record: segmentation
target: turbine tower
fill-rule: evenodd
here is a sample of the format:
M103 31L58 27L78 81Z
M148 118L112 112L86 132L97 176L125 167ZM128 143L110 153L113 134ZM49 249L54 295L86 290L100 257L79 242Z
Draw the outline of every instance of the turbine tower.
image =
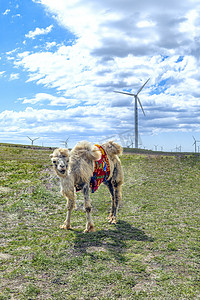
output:
M150 77L140 88L137 92L138 93L134 94L126 92L114 91L114 92L123 94L127 95L132 96L135 98L135 148L138 148L138 103L139 103L141 108L144 115L145 117L145 113L140 100L138 96L139 94L150 79Z

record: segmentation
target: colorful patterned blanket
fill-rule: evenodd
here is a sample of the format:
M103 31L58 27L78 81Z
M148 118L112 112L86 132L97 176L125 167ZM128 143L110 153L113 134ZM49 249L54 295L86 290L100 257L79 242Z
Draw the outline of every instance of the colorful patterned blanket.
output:
M110 172L110 166L109 161L107 155L105 151L101 146L96 144L95 146L98 147L101 152L101 156L100 160L96 161L95 162L95 166L92 178L91 179L90 184L92 193L94 193L98 188L103 181L106 185L107 183L107 179L109 178Z

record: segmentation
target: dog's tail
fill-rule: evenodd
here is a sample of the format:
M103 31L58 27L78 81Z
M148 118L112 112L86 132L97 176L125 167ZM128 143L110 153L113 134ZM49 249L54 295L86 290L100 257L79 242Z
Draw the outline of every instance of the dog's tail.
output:
M101 158L101 154L98 148L89 143L90 142L84 141L82 141L78 143L77 144L71 151L70 154L72 156L78 156L84 158L82 159L93 160L95 161L100 159Z
M111 156L111 157L117 155L121 155L123 151L123 148L118 144L112 141L109 141L105 143L102 146L105 150L107 154Z

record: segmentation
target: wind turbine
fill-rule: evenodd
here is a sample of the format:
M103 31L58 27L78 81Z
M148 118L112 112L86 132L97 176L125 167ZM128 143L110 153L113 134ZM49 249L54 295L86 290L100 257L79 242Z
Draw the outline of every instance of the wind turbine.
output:
M158 145L154 145L155 149L156 152L158 148Z
M130 129L123 132L114 134L115 135L109 136L108 136L100 140L99 139L99 143L104 143L102 142L107 141L114 138L116 139L117 137L121 138L119 137L122 136L126 133L132 131L130 130Z
M65 141L61 141L62 144L64 144L65 148L68 148L68 144L69 136Z
M144 115L145 117L145 113L140 100L138 96L139 94L150 79L150 77L140 88L137 92L138 93L134 94L126 92L114 91L114 92L123 94L127 95L132 96L135 98L135 148L138 148L138 101L139 103L141 108Z
M194 137L193 135L194 142L192 146L194 145L195 147L195 154L197 151L197 142L200 142L200 141L197 141Z
M31 140L33 146L33 142L38 139L39 139L39 137L34 139L31 139L31 138L27 136L28 139Z

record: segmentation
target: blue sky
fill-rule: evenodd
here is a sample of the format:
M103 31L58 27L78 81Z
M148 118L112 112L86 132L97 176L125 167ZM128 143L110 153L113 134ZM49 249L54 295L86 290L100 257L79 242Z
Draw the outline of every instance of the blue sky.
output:
M0 4L0 104L0 142L29 144L28 136L32 138L40 137L34 144L48 146L61 146L61 142L69 137L69 147L84 139L93 142L103 141L110 137L125 146L133 141L134 123L133 99L128 96L114 93L113 90L136 92L149 77L151 79L139 95L145 111L145 117L139 108L139 118L140 148L171 150L181 146L183 151L194 151L193 136L200 141L200 41L200 5L198 0L167 1L155 0L114 0L77 0L71 1L59 0L55 1L49 0L6 1L2 0Z

